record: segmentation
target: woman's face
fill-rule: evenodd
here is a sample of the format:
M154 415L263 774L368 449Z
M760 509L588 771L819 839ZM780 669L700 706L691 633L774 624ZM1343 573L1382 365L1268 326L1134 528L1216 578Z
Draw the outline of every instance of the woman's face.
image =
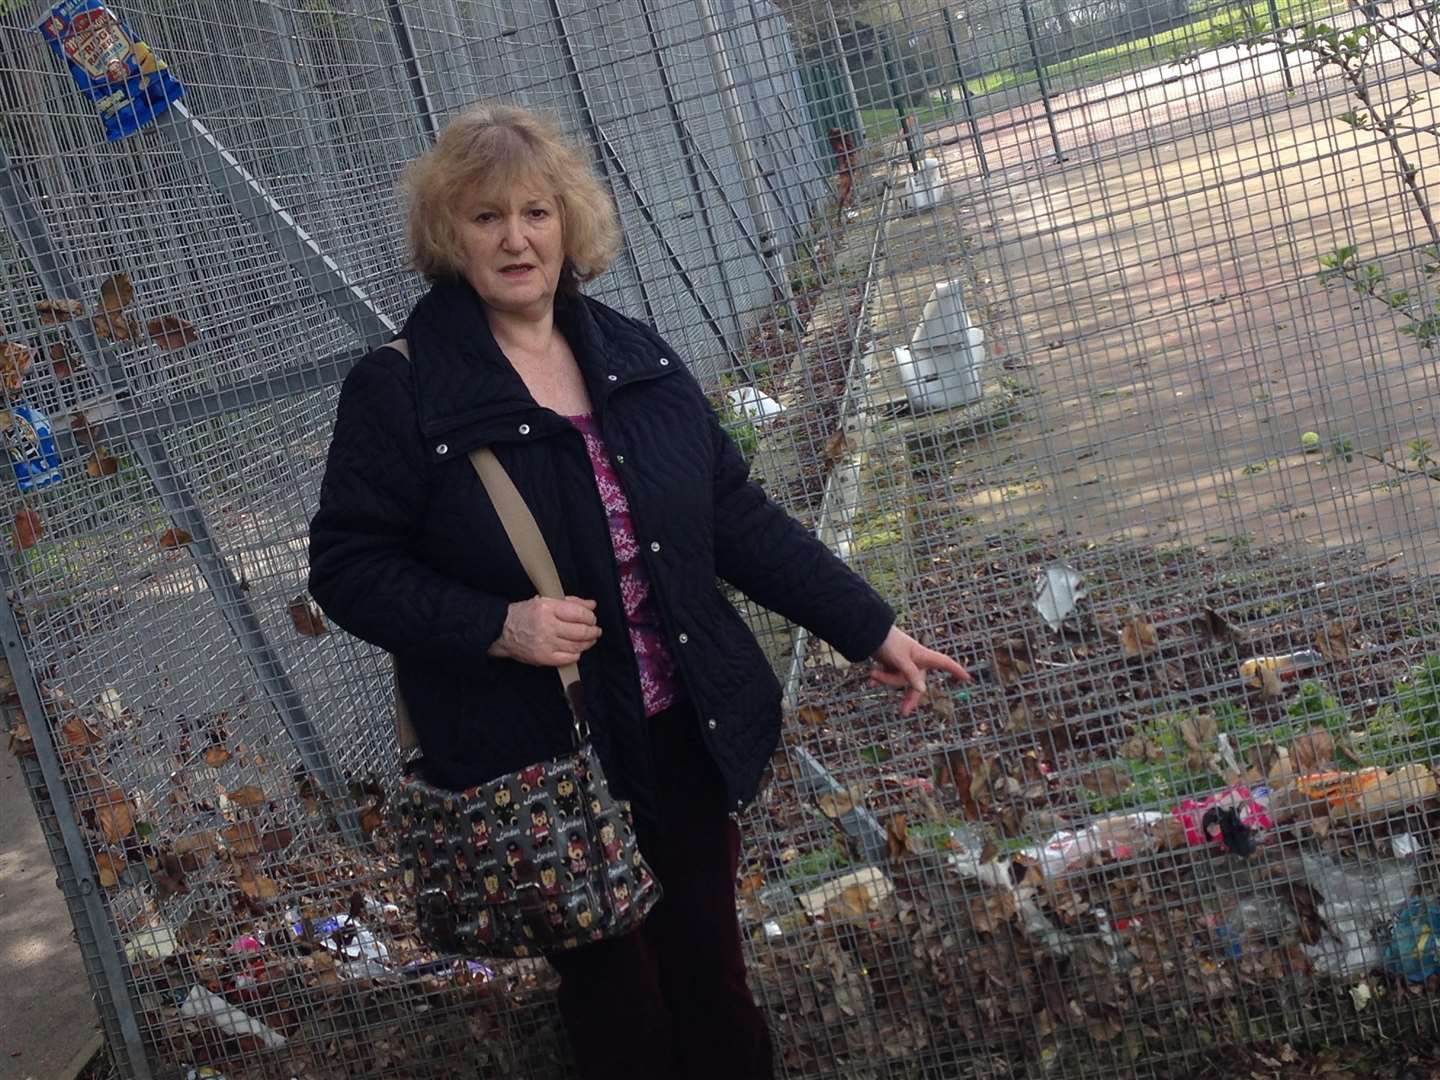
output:
M552 306L564 261L563 230L558 203L552 195L536 187L525 187L504 195L476 201L461 218L460 233L465 259L465 275L487 308L509 314L534 316L546 314Z

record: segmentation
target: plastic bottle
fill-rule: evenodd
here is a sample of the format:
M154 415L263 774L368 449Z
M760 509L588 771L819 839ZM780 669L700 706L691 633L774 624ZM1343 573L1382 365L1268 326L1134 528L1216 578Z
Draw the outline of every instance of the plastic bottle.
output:
M1291 677L1299 673L1321 665L1324 661L1324 656L1315 649L1307 648L1287 654L1252 658L1245 661L1240 665L1240 677L1249 688L1261 688L1264 683L1263 672L1268 671L1280 678Z

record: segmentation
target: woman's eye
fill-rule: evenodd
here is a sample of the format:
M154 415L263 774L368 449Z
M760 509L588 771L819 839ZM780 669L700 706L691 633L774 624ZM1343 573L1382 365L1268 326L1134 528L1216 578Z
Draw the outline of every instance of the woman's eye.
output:
M538 220L549 216L549 211L545 208L532 208L529 213L531 217Z
M497 216L494 212L486 211L482 211L475 216L475 221L482 223L487 223L495 221Z

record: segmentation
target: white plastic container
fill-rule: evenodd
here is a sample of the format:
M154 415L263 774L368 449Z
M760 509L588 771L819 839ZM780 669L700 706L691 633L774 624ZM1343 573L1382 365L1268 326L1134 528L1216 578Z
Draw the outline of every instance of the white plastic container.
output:
M972 324L964 303L963 286L959 280L937 282L908 347L896 347L895 356L911 411L919 413L950 409L974 403L983 397L982 371L985 360L984 333Z
M919 170L906 177L903 186L902 202L906 210L916 212L933 208L943 197L945 185L939 160L927 156L921 163Z

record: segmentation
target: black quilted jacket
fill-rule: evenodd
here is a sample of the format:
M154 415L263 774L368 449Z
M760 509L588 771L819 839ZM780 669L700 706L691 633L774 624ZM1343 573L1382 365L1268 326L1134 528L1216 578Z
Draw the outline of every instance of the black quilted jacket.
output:
M475 446L490 444L535 515L568 594L595 599L603 636L580 660L589 724L614 792L652 817L652 766L635 661L626 630L606 519L581 436L564 418L538 405L499 351L474 291L461 282L436 285L417 305L405 328L413 359L382 347L360 361L345 380L311 540L310 592L340 627L395 654L400 682L434 782L461 788L563 752L570 744L567 710L555 670L486 657L511 602L531 598L533 590L466 455ZM754 797L779 736L780 688L759 646L716 584L721 577L763 605L810 629L855 661L870 655L887 634L894 614L875 592L749 481L746 464L676 353L651 329L588 298L562 300L556 320L574 350L629 504L666 630L705 740L737 810Z

